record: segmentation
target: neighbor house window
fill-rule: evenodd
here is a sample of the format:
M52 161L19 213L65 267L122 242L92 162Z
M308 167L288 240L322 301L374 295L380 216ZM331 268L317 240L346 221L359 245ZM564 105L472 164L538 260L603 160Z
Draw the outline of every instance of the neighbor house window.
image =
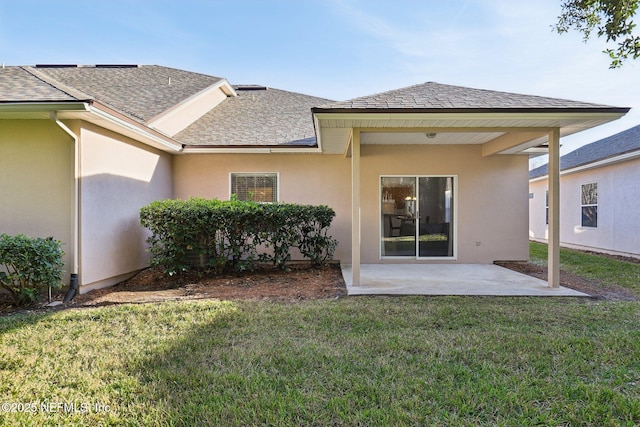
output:
M549 193L547 189L545 196L545 202L546 216L546 220L545 224L549 225Z
M581 185L581 225L584 227L597 227L597 208L598 210L597 201L597 183L590 183Z
M231 173L231 194L235 196L238 200L247 201L252 201L264 203L272 203L278 201L278 173Z

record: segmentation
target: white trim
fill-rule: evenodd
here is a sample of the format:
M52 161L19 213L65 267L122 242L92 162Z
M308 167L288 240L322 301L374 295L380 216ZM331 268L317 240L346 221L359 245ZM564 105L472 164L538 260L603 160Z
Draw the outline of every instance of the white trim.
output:
M430 112L426 113L422 112L413 112L409 111L400 113L386 112L361 112L357 113L349 112L318 112L312 113L320 120L387 120L394 119L398 120L409 119L436 119L440 120L453 119L464 121L476 119L486 120L491 119L503 120L506 119L522 119L549 120L553 121L564 120L589 120L590 122L596 120L605 120L610 121L618 119L627 113L609 112L552 112L538 113L534 111L528 112L501 112L497 113L487 112ZM534 126L541 128L548 128L548 126ZM580 126L575 125L567 126L572 128ZM345 123L345 127L353 127ZM487 131L492 131L492 128L487 128ZM363 128L363 132L368 131ZM509 128L508 125L503 128Z
M287 154L292 153L321 154L321 150L317 147L280 148L276 147L236 147L230 146L229 148L209 147L185 146L180 153L187 154L279 154L277 153Z
M598 203L598 182L596 181L583 182L585 183L580 184L579 200L580 212L580 229L588 230L589 229L593 230L598 228L597 222L598 208L599 204ZM596 189L596 204L584 204L582 200L583 188L586 185L590 185L595 183ZM583 226L583 214L582 212L585 207L596 207L596 226Z
M132 132L143 140L140 142L145 142L150 145L160 149L166 150L168 149L173 152L179 152L183 150L182 145L168 136L159 136L160 132L154 129L153 132L144 125L134 124L126 120L121 119L94 106L90 106L89 111L99 118Z
M229 172L229 199L231 199L232 194L232 185L233 187L232 179L233 175L251 176L266 175L276 175L276 198L275 202L277 203L281 201L280 192L280 172L249 172ZM267 203L269 202L264 202Z
M0 103L0 112L14 112L18 113L23 112L38 112L59 111L57 112L66 111L90 111L88 102L43 102L39 103L19 102L15 103L11 102L9 103Z
M401 174L399 175L378 175L378 218L379 224L378 231L378 259L382 261L405 260L409 260L417 262L436 261L457 261L458 257L458 184L458 174L445 174L431 175L425 174L421 175ZM453 256L445 256L423 257L419 256L419 241L418 237L420 228L416 227L416 256L382 256L382 235L384 227L382 213L382 196L381 192L382 178L415 178L416 194L419 194L419 178L453 178L453 203L454 211L451 220L451 224L450 233L453 233ZM415 209L419 210L417 204Z

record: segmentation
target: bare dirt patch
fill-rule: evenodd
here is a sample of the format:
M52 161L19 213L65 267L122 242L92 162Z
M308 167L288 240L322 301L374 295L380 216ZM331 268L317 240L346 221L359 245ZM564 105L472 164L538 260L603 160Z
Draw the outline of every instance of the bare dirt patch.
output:
M151 268L144 270L132 278L115 286L90 292L86 294L77 296L67 305L72 306L90 306L127 303L135 303L193 299L258 300L271 300L292 302L304 300L337 298L347 295L339 264L331 264L321 268L313 268L308 265L292 266L287 270L264 268L248 273L217 276L203 271L198 271L172 276L165 275L160 268Z
M560 272L560 286L576 290L588 294L594 298L603 300L632 301L637 299L633 293L623 287L611 285L596 281L587 279L569 272L562 270ZM547 281L547 266L535 264L528 262L502 262L497 265ZM620 260L620 257L615 258Z

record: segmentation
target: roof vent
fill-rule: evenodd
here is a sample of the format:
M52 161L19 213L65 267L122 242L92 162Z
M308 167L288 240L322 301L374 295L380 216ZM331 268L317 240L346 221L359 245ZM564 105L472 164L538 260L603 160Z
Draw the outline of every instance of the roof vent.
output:
M265 86L257 85L236 85L233 87L237 90L244 91L258 91L267 90L269 89Z
M133 64L97 64L96 63L95 68L139 68L139 65Z
M138 68L140 65L132 64L104 64L88 65L66 64L36 64L35 67L38 68Z
M36 64L35 67L38 68L77 68L80 67L76 64Z

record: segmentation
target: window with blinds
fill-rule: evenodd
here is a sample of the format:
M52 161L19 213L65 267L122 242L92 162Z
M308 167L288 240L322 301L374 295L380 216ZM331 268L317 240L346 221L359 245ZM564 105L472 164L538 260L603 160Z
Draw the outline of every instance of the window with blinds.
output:
M236 196L238 200L247 201L253 201L263 203L273 203L278 201L278 173L231 173L231 194Z
M581 216L582 218L581 223L582 227L590 227L597 228L598 194L597 183L590 183L581 185Z

